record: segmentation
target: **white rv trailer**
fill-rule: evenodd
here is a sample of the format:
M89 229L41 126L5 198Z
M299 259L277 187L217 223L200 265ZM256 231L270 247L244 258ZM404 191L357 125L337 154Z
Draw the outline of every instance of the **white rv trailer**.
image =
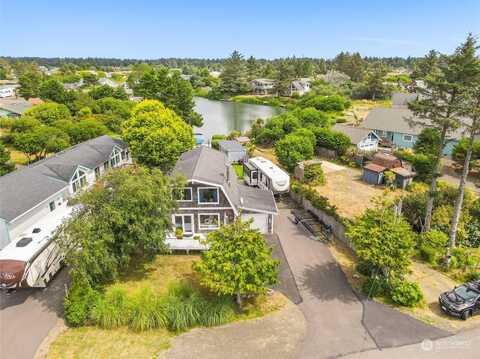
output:
M59 204L56 210L50 216L30 227L0 251L0 289L10 289L22 287L45 287L52 278L61 268L63 259L54 235L59 226L67 219L70 218L75 208L67 205L66 200Z
M270 190L275 194L287 193L289 191L290 183L290 178L288 174L269 160L262 157L253 157L244 163L244 181L250 186L257 186L262 189Z

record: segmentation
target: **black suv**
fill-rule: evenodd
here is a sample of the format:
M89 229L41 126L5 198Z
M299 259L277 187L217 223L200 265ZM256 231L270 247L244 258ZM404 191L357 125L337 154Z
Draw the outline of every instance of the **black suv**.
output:
M480 281L476 281L474 282L469 282L455 288L451 291L442 293L439 298L439 303L443 311L450 315L458 317L466 321L471 316L480 312Z

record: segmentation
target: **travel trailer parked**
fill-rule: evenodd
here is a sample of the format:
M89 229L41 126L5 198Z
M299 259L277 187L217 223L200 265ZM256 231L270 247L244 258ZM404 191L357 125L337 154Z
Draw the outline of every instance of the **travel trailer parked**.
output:
M266 189L270 190L275 194L287 193L289 191L290 183L290 178L288 174L269 160L262 157L253 157L244 163L244 181L250 186L257 186L262 189Z
M60 269L62 265L63 257L55 240L55 235L57 230L64 220L68 219L74 210L74 207L67 206L67 201L60 201L56 203L57 208L54 214L37 223L21 234L0 252L0 289L10 289L22 287L46 287L49 282Z

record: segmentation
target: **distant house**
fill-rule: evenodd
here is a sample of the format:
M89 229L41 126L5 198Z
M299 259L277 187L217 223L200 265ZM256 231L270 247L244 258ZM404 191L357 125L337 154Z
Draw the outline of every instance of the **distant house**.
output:
M110 86L108 87L116 88L122 86L124 86L123 85L112 80L108 78L105 77L98 79L98 83L101 85Z
M237 162L243 162L247 157L246 149L236 140L223 140L219 142L219 150L225 154L227 158L227 161L229 164Z
M273 93L274 91L276 81L271 79L265 79L259 78L261 79L255 79L251 81L251 88L253 93L255 94L259 94L264 95Z
M84 84L84 82L83 78L78 81L73 83L63 83L64 89L69 90L77 90L81 88Z
M273 229L273 218L278 212L272 191L249 187L239 182L233 168L228 165L226 154L205 146L200 146L194 149L184 153L177 162L171 174L172 176L181 175L186 179L186 184L178 201L178 207L172 215L172 222L176 231L181 233L183 239L179 240L174 232L167 236L167 243L171 249L205 249L195 237L199 238L203 237L209 232L218 229L221 225L229 223L239 216L246 220L253 219L252 227L259 229L263 233L271 233Z
M14 97L16 93L16 88L19 86L17 85L3 85L5 86L0 86L0 98Z
M309 78L298 78L300 79L293 80L289 86L288 91L288 96L292 96L296 94L300 96L301 96L310 91L311 89L311 79Z
M131 163L127 144L124 141L107 136L102 136L79 144L33 164L0 177L0 249L19 237L24 232L49 223L56 218L56 213L65 211L69 206L68 199L79 193L81 189L89 187L110 168L122 166Z
M423 128L420 126L411 125L410 120L426 122L415 117L412 112L408 108L408 103L416 98L416 94L392 94L392 108L375 108L371 110L363 122L361 126L374 131L382 140L387 142L398 148L412 148ZM448 142L443 151L444 155L451 155L454 147L463 136L465 129L458 129L455 133L451 134Z
M0 117L5 117L16 118L20 117L23 113L25 111L33 106L32 103L22 98L15 98L13 99L7 98L3 99L0 99Z
M358 127L349 126L349 125L336 124L331 128L334 130L342 133L350 138L352 144L356 146L359 151L375 151L378 149L378 145L380 138L375 132L369 129Z

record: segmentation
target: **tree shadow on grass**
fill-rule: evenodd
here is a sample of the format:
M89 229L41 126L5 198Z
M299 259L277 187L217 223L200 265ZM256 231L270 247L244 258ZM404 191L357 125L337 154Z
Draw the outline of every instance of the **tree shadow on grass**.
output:
M322 301L326 301L339 300L345 303L350 303L359 302L348 282L344 274L335 262L327 262L329 263L313 265L306 267L302 274L302 277L300 285L313 296Z

